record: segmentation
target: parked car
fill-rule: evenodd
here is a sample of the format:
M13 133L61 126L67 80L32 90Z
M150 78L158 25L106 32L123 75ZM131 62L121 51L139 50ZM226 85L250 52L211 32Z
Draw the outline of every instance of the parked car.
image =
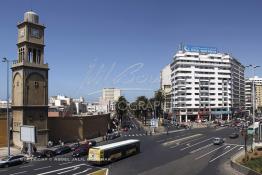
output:
M78 157L88 155L89 148L92 147L89 143L88 144L84 144L82 145L73 152L72 156L74 157Z
M67 144L65 145L70 147L72 151L75 151L78 147L79 149L80 143L70 143L72 144Z
M58 155L60 155L68 153L72 151L70 147L68 146L62 146L60 147L55 150L55 154Z
M18 155L14 156L6 157L0 160L0 167L7 167L20 164L26 163L27 160L25 156L23 155Z
M120 133L119 132L116 132L108 134L107 138L109 139L107 140L112 140L116 138L120 137Z
M213 144L216 145L220 145L224 143L224 139L218 137L213 139Z
M53 151L48 149L43 149L45 150L35 152L33 153L33 157L40 158L48 158L53 157L57 154Z
M233 133L229 135L229 138L234 139L239 137L239 134L237 133Z

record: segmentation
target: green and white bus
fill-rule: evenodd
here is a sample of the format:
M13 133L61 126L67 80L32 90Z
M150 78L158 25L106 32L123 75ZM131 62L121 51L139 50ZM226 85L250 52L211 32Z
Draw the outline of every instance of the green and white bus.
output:
M140 140L130 139L128 140L122 141L109 144L95 147L93 147L89 149L88 160L91 164L99 164L97 165L107 164L123 158L126 157L136 154L140 152Z

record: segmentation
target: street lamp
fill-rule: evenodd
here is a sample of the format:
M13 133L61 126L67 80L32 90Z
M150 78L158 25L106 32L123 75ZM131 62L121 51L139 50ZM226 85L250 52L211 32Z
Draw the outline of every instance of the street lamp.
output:
M252 102L253 104L252 103L253 108L252 106L253 116L253 136L252 147L254 146L255 138L255 69L260 67L261 66L253 65L249 65L245 67L249 68L248 67L252 68L253 74L252 89Z
M7 95L6 99L7 103L7 111L6 109L7 113L7 142L8 146L7 144L8 148L8 157L10 157L10 129L9 114L9 62L11 61L6 58L2 58L2 62L6 62L7 66L7 86L6 84L7 88Z

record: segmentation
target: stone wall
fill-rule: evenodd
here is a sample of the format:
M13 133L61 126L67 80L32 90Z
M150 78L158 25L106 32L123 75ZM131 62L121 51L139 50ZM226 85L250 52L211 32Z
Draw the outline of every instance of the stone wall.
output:
M89 139L101 136L103 136L107 133L108 127L110 120L110 116L109 114L105 114L103 115L99 115L80 117L50 117L48 118L49 140L56 141L56 143L60 139L65 142L70 141L74 141L78 139L83 140L86 138Z

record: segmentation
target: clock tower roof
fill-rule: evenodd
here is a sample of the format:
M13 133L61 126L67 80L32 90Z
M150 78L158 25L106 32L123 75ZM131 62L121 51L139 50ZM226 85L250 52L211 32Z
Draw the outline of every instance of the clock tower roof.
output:
M27 11L29 12L25 12L24 15L24 22L29 22L33 23L38 24L39 20L39 18L38 14L32 11Z

